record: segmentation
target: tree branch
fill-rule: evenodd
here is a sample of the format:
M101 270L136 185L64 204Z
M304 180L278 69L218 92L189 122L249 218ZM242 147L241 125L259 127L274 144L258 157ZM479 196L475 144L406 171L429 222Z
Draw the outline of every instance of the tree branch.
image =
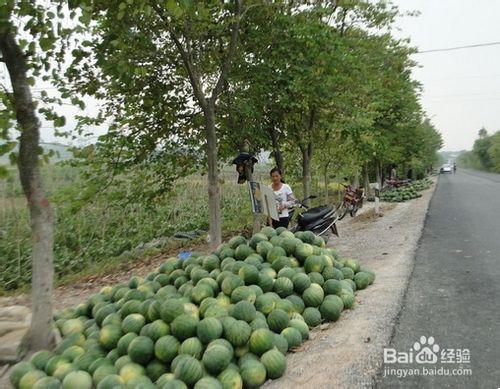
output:
M163 11L155 2L151 2L151 5L160 18L165 24L166 28L170 35L181 57L183 63L187 71L193 90L194 94L204 109L208 106L208 103L201 87L201 79L197 71L196 71L191 52L189 42L186 45L187 49L184 48L179 38L171 26Z
M235 0L235 15L234 13L235 20L232 24L231 31L231 38L227 52L226 56L221 67L221 71L217 82L212 92L210 99L211 104L215 104L215 102L222 91L224 84L226 78L229 72L231 65L232 60L236 51L239 30L240 26L242 9L241 8L241 0Z

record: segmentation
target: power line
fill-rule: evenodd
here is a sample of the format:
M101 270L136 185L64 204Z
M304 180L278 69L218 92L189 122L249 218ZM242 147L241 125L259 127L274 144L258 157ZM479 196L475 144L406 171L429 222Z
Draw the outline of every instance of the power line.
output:
M500 41L495 41L497 42L492 42L476 44L460 46L446 48L434 49L419 51L414 54L417 54L427 53L434 52L438 52L451 51L456 50L473 48L489 46L500 45Z

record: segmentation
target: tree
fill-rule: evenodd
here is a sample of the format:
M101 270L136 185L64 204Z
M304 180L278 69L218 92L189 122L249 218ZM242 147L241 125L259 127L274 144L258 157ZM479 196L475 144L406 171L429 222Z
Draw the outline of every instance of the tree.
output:
M92 34L73 52L74 60L67 74L72 84L73 93L88 93L104 101L106 116L113 116L116 130L127 142L128 150L136 150L142 157L172 144L196 147L201 136L204 140L204 152L208 175L209 229L211 246L215 248L221 241L220 196L218 162L217 102L223 91L237 48L241 19L244 13L243 1L197 3L182 1L98 1L77 2L82 14L79 20L83 23L82 28L91 28Z
M32 241L32 318L30 327L23 343L26 352L30 352L50 347L53 341L52 324L53 254L53 219L51 207L44 190L39 165L40 122L36 112L36 104L32 97L31 90L33 79L29 73L37 74L39 65L36 61L35 49L37 42L43 51L48 52L53 48L54 36L51 30L52 25L45 15L45 9L30 2L20 2L8 1L0 10L0 50L11 80L12 92L4 93L3 101L7 105L5 111L11 111L14 115L20 132L19 143L19 155L17 160L21 184L27 201L30 214ZM33 42L28 42L21 39L16 18L28 18L27 26L31 31ZM11 124L10 119L2 122L4 138L8 134Z
M491 136L491 145L488 151L490 156L491 164L492 165L491 170L497 173L500 173L500 131L497 131L496 133Z

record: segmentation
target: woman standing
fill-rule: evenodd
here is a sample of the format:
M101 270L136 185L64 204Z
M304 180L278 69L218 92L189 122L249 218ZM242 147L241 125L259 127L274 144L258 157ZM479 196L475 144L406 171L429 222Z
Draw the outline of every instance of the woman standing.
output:
M271 183L270 187L273 191L276 197L279 220L270 220L273 228L283 227L287 228L289 223L290 216L289 213L289 209L297 200L294 198L292 190L289 185L285 184L282 179L282 173L280 169L276 167L270 171Z

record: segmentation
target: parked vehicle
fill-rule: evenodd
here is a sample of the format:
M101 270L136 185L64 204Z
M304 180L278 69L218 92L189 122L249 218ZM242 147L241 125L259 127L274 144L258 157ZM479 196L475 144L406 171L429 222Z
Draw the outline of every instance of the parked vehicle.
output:
M341 184L345 189L344 195L342 200L338 208L339 220L342 220L346 215L349 211L350 216L354 217L363 204L364 194L364 190L360 188L354 188L350 185L346 186L346 185Z
M311 231L320 236L324 235L329 231L338 236L338 231L335 223L339 220L337 210L332 205L324 205L312 208L309 208L305 203L307 200L316 198L317 196L312 195L300 201L297 201L291 213L290 219L291 221L289 229L291 232L302 231Z

